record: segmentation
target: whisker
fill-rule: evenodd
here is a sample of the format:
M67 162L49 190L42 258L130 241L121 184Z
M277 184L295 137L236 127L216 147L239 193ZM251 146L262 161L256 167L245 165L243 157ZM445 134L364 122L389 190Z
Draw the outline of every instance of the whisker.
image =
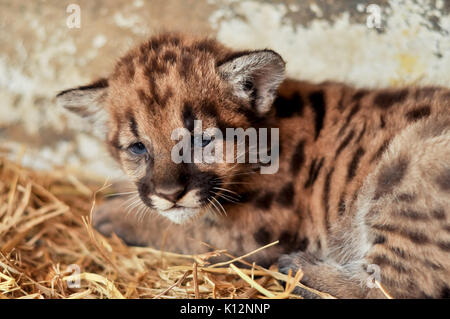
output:
M116 196L128 195L132 194L136 194L138 191L137 190L129 192L115 193L105 195L105 198Z
M218 208L214 203L215 202L213 202L208 198L207 198L210 203L216 208L217 213L219 213L219 215L223 215L222 214ZM214 199L214 197L210 197L213 199Z
M235 195L239 197L242 197L237 193L235 192L225 188L217 187L213 187L213 189L217 189L223 191L228 192Z
M232 197L228 195L222 194L215 192L212 191L212 193L219 197L220 197L230 202L237 203L238 203L238 199Z
M226 182L221 184L225 186L228 185L251 185L255 183L245 182Z
M131 196L126 200L122 203L121 203L119 207L122 207L132 201L136 199L137 197L138 199L138 194L137 194L133 196Z
M227 213L225 209L222 205L216 198L212 197L212 201L213 199L222 209L225 215L226 217L227 215Z
M135 209L139 207L142 203L139 198L133 202L133 203L129 205L126 211L125 217L128 218L128 217Z

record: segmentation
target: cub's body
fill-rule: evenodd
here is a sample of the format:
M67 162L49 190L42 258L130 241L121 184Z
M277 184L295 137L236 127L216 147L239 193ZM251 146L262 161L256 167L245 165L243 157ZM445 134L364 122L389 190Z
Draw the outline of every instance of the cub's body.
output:
M106 202L94 215L97 228L107 234L115 232L129 243L150 245L169 250L194 253L210 249L201 242L237 255L246 253L276 240L280 243L251 257L264 266L278 260L281 271L302 269L305 274L302 281L312 287L340 297L385 297L378 284L394 297L449 297L450 275L450 89L432 87L370 90L353 88L339 83L315 84L288 79L283 81L284 61L271 50L234 52L213 40L195 39L178 35L163 35L151 39L122 58L111 76L88 86L62 92L57 98L67 108L103 123L108 129L105 138L113 155L135 183L140 207L137 211L146 215L140 220L127 215L122 197ZM183 127L191 131L194 120L202 120L205 127L232 128L279 128L279 170L274 174L260 174L260 164L238 163L205 163L175 164L169 158L175 143L170 137L174 128ZM372 277L377 281L374 289L370 283ZM182 224L169 223L163 216ZM305 291L298 291L307 297L314 297Z

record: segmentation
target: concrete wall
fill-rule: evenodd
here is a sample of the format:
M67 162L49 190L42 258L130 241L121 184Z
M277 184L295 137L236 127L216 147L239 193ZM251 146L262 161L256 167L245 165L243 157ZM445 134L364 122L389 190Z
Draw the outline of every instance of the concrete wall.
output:
M288 75L313 81L338 80L361 86L398 86L408 84L438 84L450 87L450 0L427 0L344 1L322 0L285 1L181 0L124 1L112 0L46 1L0 0L0 149L14 156L25 146L24 164L44 169L66 165L95 172L103 176L110 175L112 170L102 145L89 133L90 129L82 121L69 116L54 104L54 95L60 90L86 83L95 78L108 73L117 58L134 44L161 30L175 30L215 36L226 44L235 48L260 48L267 47L277 50L286 59ZM80 28L68 28L67 20L71 13L66 12L69 4L78 4L81 11ZM380 21L376 12L379 7Z

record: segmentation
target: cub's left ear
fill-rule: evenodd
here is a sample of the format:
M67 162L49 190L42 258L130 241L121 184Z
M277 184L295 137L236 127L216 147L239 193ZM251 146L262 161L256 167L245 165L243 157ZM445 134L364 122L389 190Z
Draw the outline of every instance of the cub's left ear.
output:
M101 79L92 83L92 84L62 91L56 97L57 104L76 114L93 122L97 122L103 118L106 113L103 105L108 92L108 80L104 78Z
M285 63L279 54L271 50L262 50L260 51L246 52L238 55L224 62L218 66L219 73L225 81L229 82L236 96L248 100L254 109L261 115L269 111L276 96L278 87L284 79Z

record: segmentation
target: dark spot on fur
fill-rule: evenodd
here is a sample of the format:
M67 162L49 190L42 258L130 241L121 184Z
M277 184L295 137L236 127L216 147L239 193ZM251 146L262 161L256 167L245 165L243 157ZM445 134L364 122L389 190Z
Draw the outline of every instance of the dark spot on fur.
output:
M347 116L346 120L345 121L338 133L338 137L340 137L348 126L348 125L355 114L359 112L360 108L360 104L358 103L356 103L352 108Z
M433 218L440 220L444 220L446 217L446 215L443 209L441 208L439 209L433 210L432 213Z
M316 242L316 246L318 251L320 251L322 249L322 245L320 239L317 239Z
M355 143L360 143L361 140L365 133L366 129L366 123L364 123L363 128L359 134L355 141Z
M320 134L321 129L322 131L325 115L325 99L324 92L320 91L319 91L311 94L310 93L309 100L310 102L313 110L315 114L315 139L317 139Z
M366 218L370 219L379 214L379 210L375 208L372 208L367 212L366 217ZM369 223L368 224L369 226Z
M355 132L353 129L347 134L347 135L341 143L337 149L335 154L335 158L337 158L342 151L350 142L354 136Z
M343 216L345 212L346 208L345 199L345 191L341 193L340 198L338 204L338 212L339 216Z
M274 198L274 193L269 191L269 192L264 193L263 195L255 199L255 205L257 208L264 209L270 209L270 207Z
M304 188L308 188L313 186L319 174L324 162L324 158L322 157L319 162L316 161L318 160L314 158L311 163L308 175L308 178L304 185Z
M203 220L206 225L206 226L210 227L214 227L218 226L218 224L214 218L210 217L208 216L210 215L206 215L204 219Z
M416 231L411 231L405 230L400 233L415 243L420 244L424 244L429 243L429 241L428 237L424 234L420 232Z
M406 117L408 120L409 121L416 121L422 118L427 117L431 114L431 111L430 106L421 106L406 113Z
M380 266L389 266L391 267L399 273L408 273L408 270L403 265L392 260L387 257L388 256L382 255L377 255L372 259L372 263L377 265Z
M163 96L160 97L159 104L161 107L165 107L169 99L174 95L172 87L168 86Z
M401 182L406 173L408 165L408 161L403 157L397 159L394 163L384 164L380 170L378 174L375 193L374 200L376 200L389 193Z
M373 228L381 231L392 232L398 231L398 228L392 225L388 224L375 224L371 226L373 227Z
M305 144L305 140L301 140L297 145L291 160L291 171L294 176L299 172L301 167L303 166L305 159L305 153L304 148Z
M353 158L348 167L347 174L347 181L351 181L354 177L356 174L357 169L360 161L363 156L365 153L364 149L362 147L358 147L358 148L353 156Z
M255 232L253 236L256 242L260 245L265 245L271 242L271 233L264 227L260 227L257 232Z
M402 258L405 258L406 256L406 254L404 250L398 247L390 247L390 250L396 255Z
M296 250L305 251L308 247L309 243L309 239L305 237L305 238L300 239Z
M387 91L379 93L374 99L374 102L379 108L386 109L390 108L393 104L399 103L404 101L408 95L408 90L406 89L401 89L403 90L391 91Z
M443 268L442 266L434 263L428 260L424 260L423 263L427 268L430 268L435 271L442 270Z
M279 241L281 246L285 249L286 252L298 251L298 250L302 251L306 250L307 247L309 242L307 238L301 238L299 239L296 232L283 231L279 237Z
M393 225L387 224L375 224L370 226L373 227L373 228L382 231L395 233L410 240L411 241L417 244L428 244L430 241L428 237L424 234L418 231L403 229Z
M241 193L240 194L241 197L240 198L239 202L243 203L247 203L253 201L255 197L259 194L260 194L260 191L258 190L254 190L256 191L249 191Z
M397 216L413 220L424 220L428 219L428 216L424 214L417 212L419 211L412 210L408 209L410 210L402 210L395 213Z
M158 52L161 46L165 41L164 41L165 39L160 38L156 38L147 42L146 48L149 52L150 51Z
M370 161L370 163L373 163L374 161L379 159L384 153L388 147L390 143L390 138L389 138L384 141L376 152L375 152Z
M289 207L293 205L294 193L294 187L292 183L288 183L281 189L277 196L276 202L285 207Z
M441 174L437 176L435 180L437 184L442 191L449 192L450 190L450 169L445 169Z
M190 55L183 55L181 58L181 63L179 67L179 72L182 77L186 79L188 78L188 77L192 72L194 62L194 58Z
M136 138L139 138L139 136L137 124L135 119L134 116L131 111L128 111L127 113L127 117L129 122L129 126L130 130Z
M404 193L401 194L397 196L397 198L400 201L410 203L415 201L416 197L414 194Z
M276 112L276 116L280 118L286 118L294 116L294 115L301 116L303 112L304 103L302 98L299 93L295 93L289 98L281 96L277 96L274 102L274 107Z
M112 156L117 160L119 160L119 151L123 150L122 149L122 147L119 142L119 129L118 129L113 136L108 145L109 145L108 149Z
M194 126L195 116L194 116L192 104L188 102L187 101L184 105L183 113L182 115L184 127L190 131L191 132L193 132L194 128Z
M217 46L215 41L211 39L204 39L206 40L202 40L194 44L194 49L200 51L208 52L213 53L213 54L217 52Z
M370 91L365 89L361 89L359 90L353 95L352 100L355 101L359 101L366 96L369 92Z
M152 97L145 93L143 90L139 89L140 90L137 90L138 97L142 104L148 107L149 107L153 104L153 100Z
M329 199L331 184L331 179L334 172L334 166L327 174L325 178L323 193L322 198L323 203L325 211L325 216L326 228L329 229L330 227L329 208L330 204L329 203Z
M162 58L166 63L171 64L172 64L176 63L177 57L176 53L174 51L168 50L163 54Z
M205 100L201 102L201 109L203 113L207 116L212 118L216 118L218 115L216 105L213 103Z
M151 83L155 81L155 78L153 73L150 67L149 66L145 66L144 71L144 75L147 79L149 83ZM151 85L153 85L152 83Z
M385 237L381 235L377 235L374 240L373 243L374 245L378 244L382 244L386 242L386 238Z
M447 252L450 251L450 242L438 242L437 245L440 249Z
M383 128L381 129L385 128L386 124L385 119L383 115L381 115L380 118L380 128Z
M164 103L163 99L158 91L158 87L155 81L149 81L149 84L150 92L156 104L160 105L162 107L164 106L163 101Z
M164 62L163 64L164 60L160 61L158 57L154 57L150 62L150 67L151 71L155 74L163 74L167 72L167 67L165 63Z
M343 91L339 98L339 101L337 103L337 107L339 111L343 111L344 110L344 106L345 94Z

